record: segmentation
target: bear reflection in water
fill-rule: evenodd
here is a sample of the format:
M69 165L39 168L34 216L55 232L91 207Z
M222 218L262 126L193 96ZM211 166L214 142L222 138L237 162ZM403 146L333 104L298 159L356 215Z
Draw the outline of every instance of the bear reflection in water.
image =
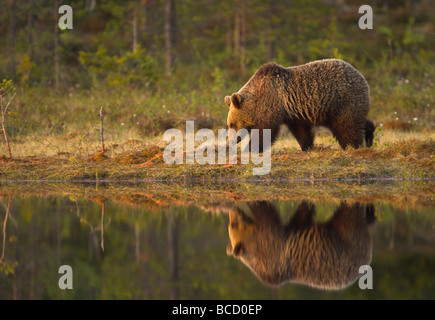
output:
M353 284L362 274L358 273L360 266L371 264L372 241L369 227L375 221L373 205L349 204L343 201L328 222L318 223L313 222L315 208L313 204L305 201L301 203L289 222L285 226L281 221L279 214L273 205L265 201L247 203L252 215L238 208L229 212L229 233L230 243L227 248L227 254L231 254L248 266L261 281L270 286L278 286L288 281L324 289L341 289Z

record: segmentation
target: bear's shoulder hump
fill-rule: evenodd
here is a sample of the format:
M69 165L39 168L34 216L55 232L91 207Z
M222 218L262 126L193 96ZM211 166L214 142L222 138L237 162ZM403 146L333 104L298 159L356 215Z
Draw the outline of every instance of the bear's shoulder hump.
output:
M255 75L259 77L272 76L279 74L282 74L286 72L286 69L284 68L280 65L274 62L270 62L261 66L257 71Z

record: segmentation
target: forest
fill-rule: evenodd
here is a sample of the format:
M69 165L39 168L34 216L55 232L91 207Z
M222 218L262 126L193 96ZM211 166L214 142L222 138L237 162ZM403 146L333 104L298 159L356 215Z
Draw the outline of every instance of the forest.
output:
M428 155L433 152L433 118L435 59L435 0L394 0L361 2L356 0L288 0L280 1L236 0L232 1L164 0L116 1L107 0L65 1L30 1L2 0L0 16L0 79L4 79L0 93L2 103L4 136L10 145L1 144L0 155L4 163L8 157L55 156L66 162L75 163L79 159L94 159L99 147L99 119L104 118L105 140L109 158L124 155L121 161L131 164L146 162L155 155L154 146L161 148L161 135L168 128L184 128L186 120L194 120L198 128L225 128L227 109L223 97L238 90L263 63L274 61L284 66L293 66L324 58L340 58L352 64L365 76L370 86L371 108L369 116L377 126L375 147L393 146L399 138L406 141L396 146L400 149L418 148ZM360 29L359 21L363 15L358 9L363 5L371 6L373 13L373 29ZM65 15L58 9L67 3L72 10L72 29L59 29L59 20ZM333 139L322 140L321 149L334 144ZM16 167L10 167L8 172L16 171Z

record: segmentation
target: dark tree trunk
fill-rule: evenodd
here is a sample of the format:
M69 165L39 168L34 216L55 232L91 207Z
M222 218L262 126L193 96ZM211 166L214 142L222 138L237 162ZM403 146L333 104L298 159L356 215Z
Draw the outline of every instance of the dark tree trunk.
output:
M15 83L16 77L16 71L15 50L16 30L16 0L11 0L11 40L10 45L11 65L11 71L12 79Z
M94 11L96 7L96 0L86 0L86 6L90 12Z
M58 88L59 86L60 73L59 68L59 54L58 50L59 42L59 33L58 18L59 2L58 0L54 0L54 18L55 16L54 31L54 80L55 88Z
M148 26L149 20L148 22L149 5L147 0L142 0L141 2L140 11L141 11L138 30L139 30L139 37L144 47L147 48L148 44L148 39L147 34L148 30Z
M240 53L240 0L237 3L237 9L235 13L234 22L234 55L235 57L239 57Z
M267 28L267 45L268 49L267 54L267 60L270 61L274 59L275 57L275 36L273 18L277 13L277 6L276 1L271 1L269 4L268 16L269 24Z
M235 14L234 27L234 53L235 57L239 59L239 64L241 73L244 74L245 72L246 48L246 0L237 0L237 9Z
M138 18L136 9L133 9L133 14L132 27L133 41L132 48L133 50L137 50L138 44Z
M241 74L245 74L246 49L246 0L241 0L240 13L240 64Z
M232 52L232 46L231 25L230 27L231 22L231 18L229 17L227 17L226 22L227 20L227 25L229 26L225 34L226 52L228 56L230 56Z
M33 11L32 0L28 0L28 11L27 15L28 21L28 28L27 32L28 46L27 54L28 54L30 60L33 61L34 56L33 47L33 21L34 23L33 16Z
M165 39L166 61L166 74L171 75L173 70L174 62L174 50L176 38L175 12L175 0L166 0L165 7Z

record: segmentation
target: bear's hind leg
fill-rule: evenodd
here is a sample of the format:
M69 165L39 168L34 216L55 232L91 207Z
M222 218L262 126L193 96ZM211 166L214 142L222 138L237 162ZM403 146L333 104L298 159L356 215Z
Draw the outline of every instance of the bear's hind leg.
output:
M365 133L365 135L366 147L370 147L373 145L374 137L374 132L376 128L372 121L368 120L366 120Z
M312 126L301 123L293 122L288 122L287 126L298 142L300 146L303 151L306 151L313 148L314 142L314 135L312 130Z

